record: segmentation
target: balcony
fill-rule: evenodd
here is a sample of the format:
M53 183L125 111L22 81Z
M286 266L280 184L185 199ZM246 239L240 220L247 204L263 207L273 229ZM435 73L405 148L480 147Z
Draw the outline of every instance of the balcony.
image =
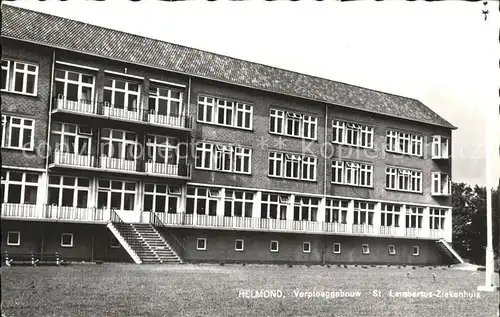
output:
M106 210L94 208L82 208L65 206L47 205L44 211L44 218L48 219L57 220L82 221L87 222L105 222L109 220L109 210Z
M1 217L6 218L37 218L38 216L37 209L37 205L33 204L29 204L7 203L2 203Z
M361 234L373 234L374 232L373 225L361 224L353 224L352 231L352 233Z
M116 172L131 174L161 177L191 179L191 165L179 164L171 164L159 163L152 161L146 161L138 159L134 160L129 160L104 156L81 155L79 154L54 151L49 160L49 167L53 168L58 167L89 170Z
M281 230L286 230L287 228L287 221L282 219L272 219L258 218L258 228L262 229Z
M92 100L68 100L63 96L58 96L54 101L52 112L55 113L61 112L117 120L122 121L139 123L188 131L192 130L193 124L192 117L179 114L163 114L156 111L140 108L128 109L122 106L113 105L107 102L100 102Z

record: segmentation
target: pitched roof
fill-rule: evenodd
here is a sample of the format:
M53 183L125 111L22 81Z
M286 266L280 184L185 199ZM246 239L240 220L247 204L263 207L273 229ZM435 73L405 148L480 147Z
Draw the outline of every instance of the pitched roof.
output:
M155 68L257 89L361 110L449 128L456 128L422 103L417 100L299 73L204 51L93 25L56 16L2 4L2 32L1 36L48 46Z

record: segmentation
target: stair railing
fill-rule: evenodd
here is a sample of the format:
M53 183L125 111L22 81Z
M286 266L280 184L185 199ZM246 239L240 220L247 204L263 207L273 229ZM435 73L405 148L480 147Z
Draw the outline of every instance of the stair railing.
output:
M167 235L163 235L168 244L178 256L182 259L183 256L186 250L186 249L182 243L172 232L168 231ZM150 213L150 224L154 226L155 227L166 227L164 223L161 220L156 214L153 210Z
M138 257L142 259L143 256L147 254L148 250L144 248L143 244L135 237L132 230L126 230L120 231L120 229L131 225L123 221L116 211L114 209L110 209L110 220L115 226L124 239L129 245L136 253Z

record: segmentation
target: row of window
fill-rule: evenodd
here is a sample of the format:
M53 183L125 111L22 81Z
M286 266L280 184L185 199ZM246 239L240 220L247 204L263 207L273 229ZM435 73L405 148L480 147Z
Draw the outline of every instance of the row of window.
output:
M243 102L201 95L198 98L198 107L197 120L201 122L251 130L253 119L253 105ZM60 68L61 61L55 71L55 93L58 98L70 101L92 101L95 96L95 74ZM269 133L315 140L317 136L318 118L313 116L299 113L271 108L269 115ZM38 65L9 60L2 60L2 90L16 92L31 95L37 95ZM104 90L103 101L116 108L137 111L140 107L141 86L139 82L110 77L108 71L104 83ZM170 86L177 84L162 83L152 80L148 94L148 110L165 115L178 115L183 113L183 93L181 89ZM374 128L368 125L332 119L333 136L332 141L339 144L365 148L373 148ZM386 135L386 150L391 152L419 156L423 156L423 135L388 129ZM432 136L432 158L447 158L449 154L449 139L441 136Z
M217 215L218 201L223 199L224 216L231 217L252 217L253 213L255 193L250 191L234 190L226 189L223 197L219 189L187 186L186 209L186 214ZM290 200L291 195L262 193L260 209L260 218L265 219L273 219L286 220L288 207L291 203L293 208L293 221L318 221L318 214L320 199L301 196L296 196L294 202ZM91 188L89 179L84 177L49 175L48 204L52 205L84 208L88 206ZM105 209L134 210L137 192L137 184L133 182L114 180L99 179L97 186L97 207ZM36 204L38 185L38 174L9 171L2 171L2 181L1 186L3 202L10 203ZM143 202L143 210L160 212L177 213L181 195L181 188L162 184L145 183L144 187ZM324 222L347 224L348 201L339 199L326 199ZM373 225L375 203L355 201L354 205L353 224L362 225ZM381 226L388 226L399 227L400 216L403 212L402 205L382 203L381 208ZM406 228L422 228L423 207L407 206L406 215ZM430 229L444 229L446 209L430 208Z
M20 246L21 244L21 232L19 231L8 231L7 236L7 246ZM72 233L62 233L61 236L60 242L60 246L63 247L70 248L74 246L74 234ZM121 248L121 246L118 240L113 236L111 236L110 241L110 248Z
M207 251L207 238L197 238L197 250L202 251ZM234 250L238 252L243 252L245 249L245 243L244 239L236 239L234 244L235 248ZM279 240L271 240L269 246L269 250L274 253L279 252ZM311 253L311 242L303 242L302 247L303 253ZM341 254L341 243L333 243L333 254ZM396 255L396 247L393 245L388 245L388 255ZM362 244L362 254L370 254L369 244ZM413 246L412 253L415 256L419 256L420 252L419 246Z

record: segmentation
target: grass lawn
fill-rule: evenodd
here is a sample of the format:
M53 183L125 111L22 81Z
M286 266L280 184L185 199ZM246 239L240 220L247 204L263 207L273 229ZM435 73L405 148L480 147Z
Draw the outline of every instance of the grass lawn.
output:
M281 266L201 265L152 265L112 264L94 265L88 264L63 267L1 267L2 313L6 316L207 316L320 316L353 317L361 316L448 317L495 317L499 299L499 293L480 293L479 298L400 298L390 297L389 291L398 292L404 291L447 292L467 292L477 295L476 286L484 284L484 272L475 272L436 268L420 268L374 267L364 268L358 267L340 268L336 266L328 267ZM330 298L318 297L306 298L310 294L303 293L301 298L299 292L315 291L328 291L361 292L358 298ZM240 290L281 290L283 298L247 298L240 296ZM373 296L374 291L380 291L379 296ZM434 283L432 273L437 276Z

